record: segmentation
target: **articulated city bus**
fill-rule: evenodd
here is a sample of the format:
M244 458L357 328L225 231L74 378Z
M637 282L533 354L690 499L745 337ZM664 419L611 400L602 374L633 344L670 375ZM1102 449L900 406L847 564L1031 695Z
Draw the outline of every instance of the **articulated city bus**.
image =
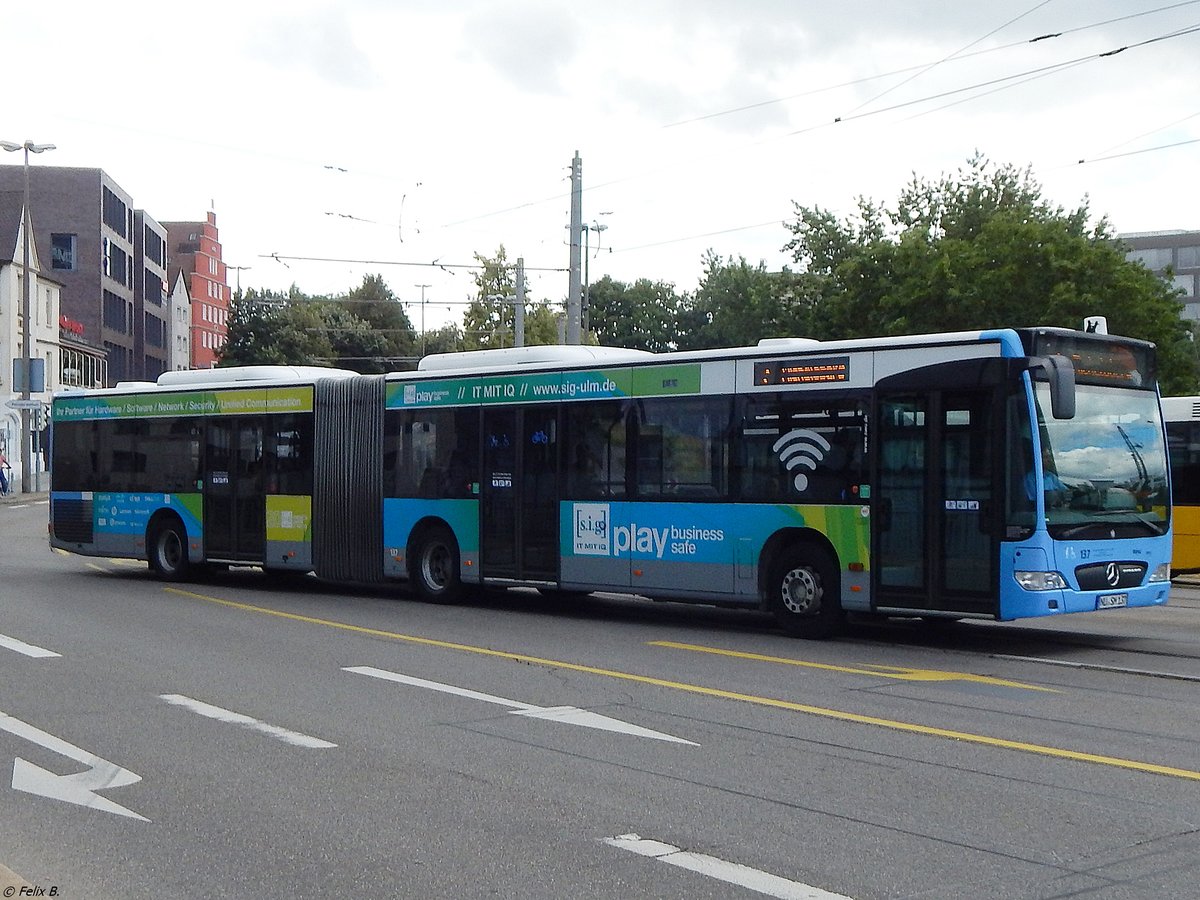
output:
M817 638L834 634L846 613L1006 620L1167 602L1171 555L1170 490L1153 344L1050 327L829 342L782 338L743 348L660 354L601 347L536 347L430 356L413 372L368 377L332 370L261 367L168 373L150 383L57 396L53 405L51 544L81 554L145 559L163 579L181 579L213 566L250 565L347 582L407 581L424 600L454 601L474 586L535 587L562 600L593 591L770 610L788 633Z

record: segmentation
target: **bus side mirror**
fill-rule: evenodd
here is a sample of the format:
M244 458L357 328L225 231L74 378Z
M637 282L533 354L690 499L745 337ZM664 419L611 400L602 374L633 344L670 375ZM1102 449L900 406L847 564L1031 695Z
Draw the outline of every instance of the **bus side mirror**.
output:
M1055 419L1071 419L1075 417L1076 409L1075 375L1072 363L1067 357L1060 355L1052 355L1047 357L1030 359L1031 368L1042 368L1046 373L1050 391L1051 413Z

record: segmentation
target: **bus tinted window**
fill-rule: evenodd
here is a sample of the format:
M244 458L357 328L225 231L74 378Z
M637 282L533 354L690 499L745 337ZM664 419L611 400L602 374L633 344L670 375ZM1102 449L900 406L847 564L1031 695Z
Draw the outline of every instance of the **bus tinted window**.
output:
M145 466L138 476L138 490L162 492L190 492L198 490L201 477L201 427L199 421L192 419L153 419L145 421L145 434L138 440L137 454Z
M291 495L311 494L313 489L313 424L311 415L284 415L271 417L267 441L267 493Z
M477 411L473 409L404 410L388 416L394 421L385 434L385 458L393 467L396 496L432 498L469 498L477 494L479 439Z
M727 397L646 400L639 404L640 420L637 441L637 483L639 496L651 498L660 496L665 498L714 499L728 497L728 470L732 400Z
M865 481L864 464L865 414L863 405L852 398L805 404L775 396L748 398L745 402L738 445L740 493L741 499L769 502L855 502L858 498L858 486ZM807 458L812 464L795 462L797 457Z
M1173 497L1175 503L1183 505L1200 505L1200 422L1170 422L1167 426L1169 455L1172 473Z
M55 465L53 471L54 486L56 490L76 492L93 490L97 487L99 468L97 463L100 429L106 424L98 421L57 423L55 427Z
M627 444L626 405L621 401L602 401L591 403L569 404L565 406L566 459L566 496L573 499L589 499L601 497L623 497L626 492L626 448Z

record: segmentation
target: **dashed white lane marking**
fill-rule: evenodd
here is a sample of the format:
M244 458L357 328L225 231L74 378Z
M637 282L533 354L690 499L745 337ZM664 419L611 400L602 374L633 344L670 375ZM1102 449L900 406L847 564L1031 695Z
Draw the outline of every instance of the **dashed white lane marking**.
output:
M335 748L336 744L317 738L265 723L251 717L202 702L198 700L177 694L164 694L159 697L170 704L183 707L203 716L226 723L237 725L269 735L291 745L308 748Z
M602 840L606 844L644 856L731 884L737 885L767 896L792 900L852 900L844 895L830 892L799 882L787 879L756 869L704 854L689 852L669 844L641 837L631 833Z
M511 714L585 727L691 746L699 746L693 742L587 710L569 706L543 707L442 683L368 666L344 667L344 671L431 690L508 707Z
M0 634L0 646L33 658L60 658L61 654Z

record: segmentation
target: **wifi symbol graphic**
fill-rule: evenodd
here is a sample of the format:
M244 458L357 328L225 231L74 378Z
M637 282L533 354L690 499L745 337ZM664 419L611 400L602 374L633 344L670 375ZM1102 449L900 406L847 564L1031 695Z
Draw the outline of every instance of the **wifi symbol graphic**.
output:
M798 492L802 492L808 487L808 476L804 470L814 471L831 447L830 443L819 433L806 429L794 429L777 439L772 448L789 472L795 472L793 482Z

